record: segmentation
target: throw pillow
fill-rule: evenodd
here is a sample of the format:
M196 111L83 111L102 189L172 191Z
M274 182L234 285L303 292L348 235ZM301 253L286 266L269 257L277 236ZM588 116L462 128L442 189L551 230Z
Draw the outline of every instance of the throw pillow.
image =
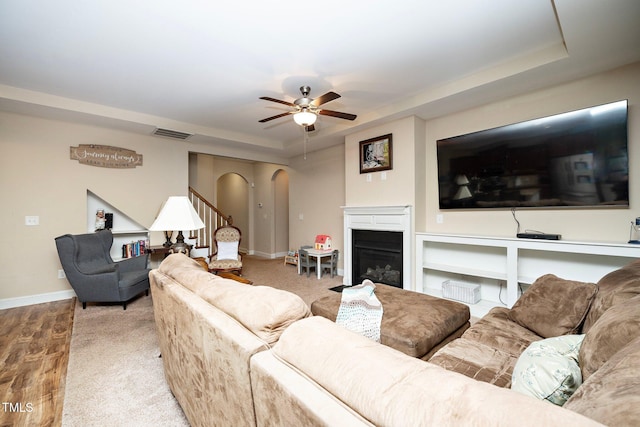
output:
M580 352L582 374L585 380L598 370L615 354L633 340L640 338L640 299L639 295L611 307L598 319L588 331L583 345Z
M216 257L217 260L238 260L238 252L239 242L235 241L236 242L217 242L217 247L218 249Z
M516 363L512 376L512 389L521 393L562 406L582 383L582 376L578 362L579 350L585 335L566 335L534 342L523 352Z
M509 313L509 319L545 338L577 333L597 292L596 284L562 279L552 274L548 274L537 279L513 306Z
M598 291L583 325L583 332L587 333L590 328L600 317L603 313L611 307L617 304L640 294L640 260L636 260L619 269L613 271L601 278L598 282Z
M637 425L640 417L640 338L628 344L614 355L596 372L587 379L567 402L563 407L609 426L630 426ZM586 344L586 339L582 346Z

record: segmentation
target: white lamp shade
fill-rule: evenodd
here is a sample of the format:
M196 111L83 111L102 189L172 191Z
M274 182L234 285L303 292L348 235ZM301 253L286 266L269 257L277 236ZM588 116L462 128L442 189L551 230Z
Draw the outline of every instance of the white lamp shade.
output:
M457 185L467 185L470 183L466 175L457 175L455 181Z
M453 198L455 200L461 200L471 198L473 197L472 194L469 189L468 186L464 185L460 186Z
M294 120L298 125L305 126L309 126L314 124L317 118L316 114L313 113L306 110L304 110L294 114Z
M186 196L171 196L165 203L156 219L149 229L151 231L171 231L194 230L206 227L195 210L192 204Z

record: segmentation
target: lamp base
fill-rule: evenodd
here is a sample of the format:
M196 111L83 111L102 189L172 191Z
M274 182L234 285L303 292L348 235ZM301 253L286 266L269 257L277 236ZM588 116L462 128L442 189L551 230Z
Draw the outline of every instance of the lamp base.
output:
M173 244L171 240L172 234L173 236L173 231L165 231L164 233L166 240L163 244L163 246L168 248L172 246Z
M176 243L170 246L169 253L182 253L188 256L190 256L190 252L192 248L192 245L190 245L184 242L184 237L182 233L182 231L180 231L176 239Z

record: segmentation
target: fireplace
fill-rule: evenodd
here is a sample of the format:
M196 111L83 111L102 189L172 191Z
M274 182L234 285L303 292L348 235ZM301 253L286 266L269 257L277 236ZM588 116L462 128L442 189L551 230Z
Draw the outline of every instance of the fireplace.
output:
M344 269L343 284L348 286L360 284L364 278L370 278L373 282L385 283L405 289L412 290L412 235L413 231L411 206L344 206Z
M352 283L358 284L367 279L377 283L382 283L401 288L403 283L402 278L403 254L402 248L403 232L367 230L352 230Z

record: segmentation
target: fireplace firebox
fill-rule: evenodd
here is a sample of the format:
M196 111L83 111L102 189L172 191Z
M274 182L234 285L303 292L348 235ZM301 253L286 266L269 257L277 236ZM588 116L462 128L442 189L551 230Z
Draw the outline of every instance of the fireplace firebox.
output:
M364 230L354 229L352 236L352 284L358 284L367 278L378 283L382 283L401 288L403 287L403 232L389 231Z

